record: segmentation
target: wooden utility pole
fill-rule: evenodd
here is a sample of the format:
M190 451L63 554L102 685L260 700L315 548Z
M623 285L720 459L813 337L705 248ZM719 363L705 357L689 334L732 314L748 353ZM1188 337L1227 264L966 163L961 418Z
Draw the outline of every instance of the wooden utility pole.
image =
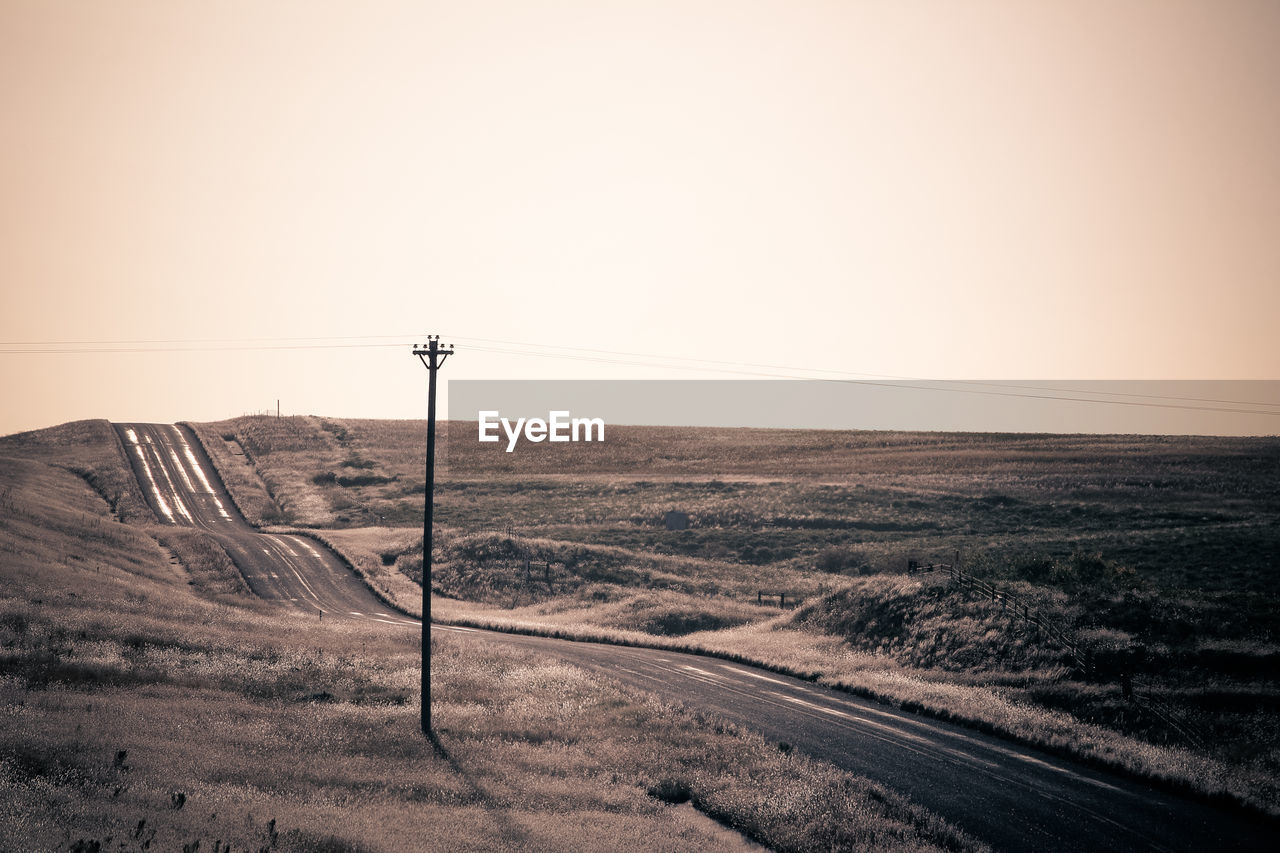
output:
M451 344L447 350L439 347L439 335L429 336L426 348L416 345L413 352L429 371L428 396L427 444L425 470L422 581L422 619L421 706L421 731L428 736L431 732L430 702L431 602L432 533L434 477L436 401L436 375L446 358L454 352Z

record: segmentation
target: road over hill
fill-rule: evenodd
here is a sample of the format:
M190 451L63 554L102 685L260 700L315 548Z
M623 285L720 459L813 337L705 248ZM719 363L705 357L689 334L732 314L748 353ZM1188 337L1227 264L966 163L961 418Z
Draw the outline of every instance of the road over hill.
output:
M481 641L509 644L549 653L623 683L714 714L903 793L998 850L1023 851L1209 851L1274 849L1275 826L970 730L921 717L820 686L745 665L671 652L487 632L468 628L439 626L434 629ZM302 536L259 533L242 520L195 437L173 425L123 424L116 426L137 478L155 513L164 522L201 528L222 543L257 596L332 616L399 628L421 624L389 610L327 549Z
M175 425L141 424L115 424L135 475L152 510L163 523L190 526L204 530L214 537L233 560L253 593L263 599L282 602L317 614L317 618L356 619L409 627L421 624L388 608L330 550L302 535L260 533L244 521L198 441L185 428Z

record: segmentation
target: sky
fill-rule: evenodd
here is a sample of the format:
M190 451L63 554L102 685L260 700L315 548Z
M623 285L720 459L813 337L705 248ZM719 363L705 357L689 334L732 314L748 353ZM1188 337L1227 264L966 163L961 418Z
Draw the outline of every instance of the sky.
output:
M426 374L409 349L429 332L458 347L441 379L719 379L761 376L1047 381L1280 379L1280 5L1270 0L903 0L827 2L516 0L471 3L218 0L6 0L0 4L0 395L0 434L96 416L122 421L216 420L262 410L350 417L424 417Z

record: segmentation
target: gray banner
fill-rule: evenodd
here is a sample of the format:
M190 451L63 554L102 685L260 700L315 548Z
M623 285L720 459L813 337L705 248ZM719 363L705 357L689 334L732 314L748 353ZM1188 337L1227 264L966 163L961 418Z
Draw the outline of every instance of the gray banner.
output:
M1162 435L1280 435L1280 381L1022 381L978 382L724 380L457 380L447 382L449 420L479 421L485 411L499 437L506 435L497 419L506 418L512 426L520 419L602 419L605 424L642 425L992 432L1157 434Z

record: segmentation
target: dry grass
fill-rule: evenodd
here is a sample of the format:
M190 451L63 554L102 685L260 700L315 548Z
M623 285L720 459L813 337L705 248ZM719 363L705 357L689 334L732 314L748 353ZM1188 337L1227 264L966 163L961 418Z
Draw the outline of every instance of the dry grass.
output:
M321 623L228 594L213 602L207 588L225 567L196 532L178 533L169 544L210 576L195 585L142 528L113 521L108 505L78 476L38 461L5 458L1 463L0 714L0 850L210 849L345 850L731 850L736 838L695 821L651 793L685 792L700 809L778 849L967 850L977 846L902 798L830 767L779 751L755 737L612 685L547 658L466 640L441 638L435 649L435 714L442 751L417 733L417 636L358 623Z
M604 627L606 610L569 610L549 614L542 608L505 609L440 598L433 605L437 619L450 624L705 654L763 666L907 709L1001 735L1099 766L1280 815L1280 792L1275 775L1263 769L1235 766L1183 747L1152 744L1099 725L1090 724L1064 712L1047 709L1001 686L968 683L938 677L937 673L903 667L886 655L855 650L838 638L792 628L788 613L725 630L700 632L678 637L662 637L639 631Z
M367 526L383 522L404 523L416 513L420 521L425 433L420 422L407 421L339 420L305 416L285 417L249 416L215 423L193 425L221 473L226 466L231 476L227 483L234 493L239 490L243 465L228 447L227 436L255 467L264 489L283 513L283 519L255 516L252 506L245 513L255 523L282 522L316 527ZM416 480L417 500L399 500L411 494ZM339 480L355 485L355 492ZM361 495L361 500L352 500L351 494Z
M153 577L173 577L156 543L139 528L114 522L109 505L78 476L62 468L27 459L0 456L0 548L9 583L21 585L10 594L39 590L39 576L34 567L44 566L79 567L108 579L140 573Z
M206 453L242 516L251 524L258 527L281 523L284 519L284 514L272 496L253 463L235 439L233 433L220 431L215 424L184 423L194 434Z
M231 603L239 603L252 592L244 578L227 553L214 537L193 528L159 525L149 528L149 532L158 543L172 554L174 559L186 572L189 584L197 588L208 598Z
M1100 761L1116 750L1160 756L1113 761L1216 791L1224 787L1274 808L1280 764L1280 693L1275 664L1280 658L1280 495L1280 440L1270 439L945 434L612 427L606 445L532 445L513 455L474 440L474 424L445 424L436 494L437 543L432 581L436 593L487 605L485 617L560 630L666 638L718 626L722 631L706 645L791 667L791 652L770 658L781 632L754 634L772 614L751 606L757 590L785 591L805 602L786 634L806 649L804 666L872 692ZM275 432L261 444L268 463L302 470L300 491L325 499L327 516L348 525L373 516L414 530L421 520L422 422L238 419L227 427L245 434ZM1102 660L1134 662L1143 687L1207 734L1212 772L1183 761L1179 728L1125 700L1117 679L1089 682L1072 671L1060 648L963 592L898 579L908 558L949 561L957 550L971 570L1036 602ZM345 546L352 562L388 560L400 574L419 581L422 555L411 539L373 533ZM889 677L842 669L849 655L869 655ZM689 513L691 530L665 531L662 515L673 508Z
M42 461L70 471L85 479L108 504L117 518L124 521L144 523L155 520L131 472L118 438L109 422L102 420L84 420L45 429L0 436L0 455Z
M294 528L279 528L283 531L312 536L340 555L383 600L402 612L420 618L422 611L422 587L399 569L398 565L405 554L417 550L420 576L422 532L416 529L376 527L327 530L310 530Z

